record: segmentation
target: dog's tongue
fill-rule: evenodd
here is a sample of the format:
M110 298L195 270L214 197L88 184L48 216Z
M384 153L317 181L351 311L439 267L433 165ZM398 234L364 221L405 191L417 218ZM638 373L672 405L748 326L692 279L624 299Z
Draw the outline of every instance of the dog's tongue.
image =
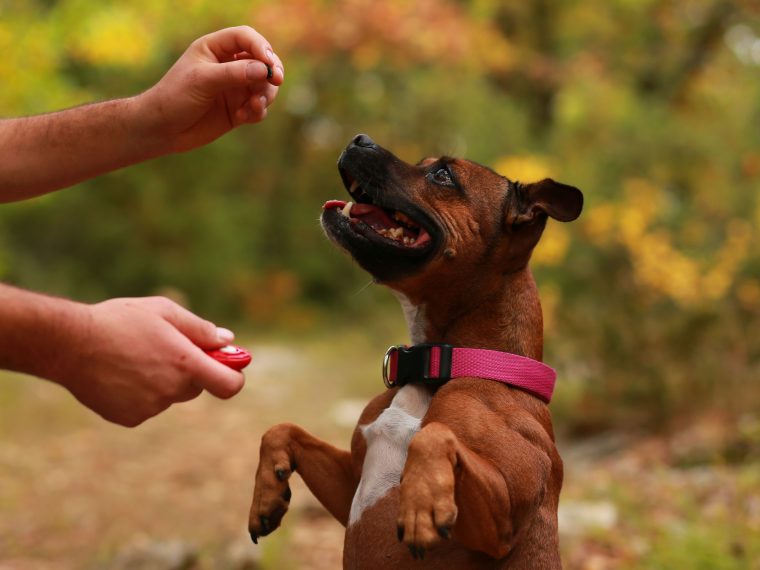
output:
M372 204L352 203L348 211L343 214L355 218L360 219L374 229L391 228L398 226L388 215L383 209ZM344 209L348 203L340 200L329 200L323 206L323 210L335 208Z
M419 247L426 244L431 241L431 237L425 228L421 228L419 233L416 239L412 245L415 247Z

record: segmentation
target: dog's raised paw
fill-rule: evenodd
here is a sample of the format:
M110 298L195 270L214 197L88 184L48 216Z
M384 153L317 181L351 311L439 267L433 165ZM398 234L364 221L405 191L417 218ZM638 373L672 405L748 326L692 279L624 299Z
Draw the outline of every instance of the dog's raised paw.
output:
M444 448L447 444L446 434L438 434L429 429L427 433L419 432L410 446L407 462L400 486L400 501L397 522L399 540L407 544L414 559L421 559L426 551L451 538L451 533L457 519L458 511L455 500L455 478L453 466L443 449L438 453L429 453L429 449Z
M256 481L249 519L249 532L254 543L257 543L259 538L266 536L278 528L288 509L292 494L288 481L295 468L295 463L289 455L288 446L290 424L281 424L272 428L266 432L262 438L260 460L256 475Z
M407 489L406 498L401 501L398 523L398 538L409 547L414 559L422 559L426 549L431 549L445 540L451 540L451 533L457 517L457 508L454 502L453 494L449 497L440 494L434 499L426 482L415 486L420 494L411 489ZM412 499L409 495L416 495Z

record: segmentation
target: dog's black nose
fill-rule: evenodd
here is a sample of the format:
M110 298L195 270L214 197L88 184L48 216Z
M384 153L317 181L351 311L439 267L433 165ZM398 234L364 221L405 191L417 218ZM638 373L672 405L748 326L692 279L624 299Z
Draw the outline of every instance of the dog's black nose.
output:
M376 143L366 134L357 134L352 141L352 145L366 148L377 147Z

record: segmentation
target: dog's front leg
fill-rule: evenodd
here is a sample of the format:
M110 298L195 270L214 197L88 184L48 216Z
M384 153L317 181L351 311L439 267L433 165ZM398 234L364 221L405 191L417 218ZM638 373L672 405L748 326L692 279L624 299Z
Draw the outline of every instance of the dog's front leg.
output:
M534 518L543 500L552 468L550 457L536 442L532 434L524 434L512 429L493 429L504 424L504 419L483 406L471 406L465 413L460 406L453 422L429 421L411 441L400 487L400 508L398 518L399 538L408 545L414 558L423 556L426 550L451 537L467 548L484 552L497 559L506 557L520 534ZM483 445L483 430L488 430L488 443ZM534 426L540 434L540 426Z
M286 423L274 426L263 435L260 450L260 459L256 475L255 488L249 518L249 531L255 543L260 536L266 536L278 527L288 508L291 495L288 479L296 470L314 495L333 516L345 526L348 519L351 503L358 483L354 475L350 452L339 449L313 436L298 426Z

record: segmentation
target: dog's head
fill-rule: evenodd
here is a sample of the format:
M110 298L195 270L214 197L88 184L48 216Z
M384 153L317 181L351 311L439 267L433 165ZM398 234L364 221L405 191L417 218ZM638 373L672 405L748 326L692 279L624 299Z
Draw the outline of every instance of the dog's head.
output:
M578 189L549 179L530 184L514 182L485 167L470 161L449 157L427 158L415 165L405 163L364 135L357 135L344 151L338 161L339 172L353 202L334 200L325 203L321 221L327 236L345 250L378 281L406 294L448 280L460 284L488 275L511 273L525 266L544 229L548 217L569 222L580 215L584 198Z

